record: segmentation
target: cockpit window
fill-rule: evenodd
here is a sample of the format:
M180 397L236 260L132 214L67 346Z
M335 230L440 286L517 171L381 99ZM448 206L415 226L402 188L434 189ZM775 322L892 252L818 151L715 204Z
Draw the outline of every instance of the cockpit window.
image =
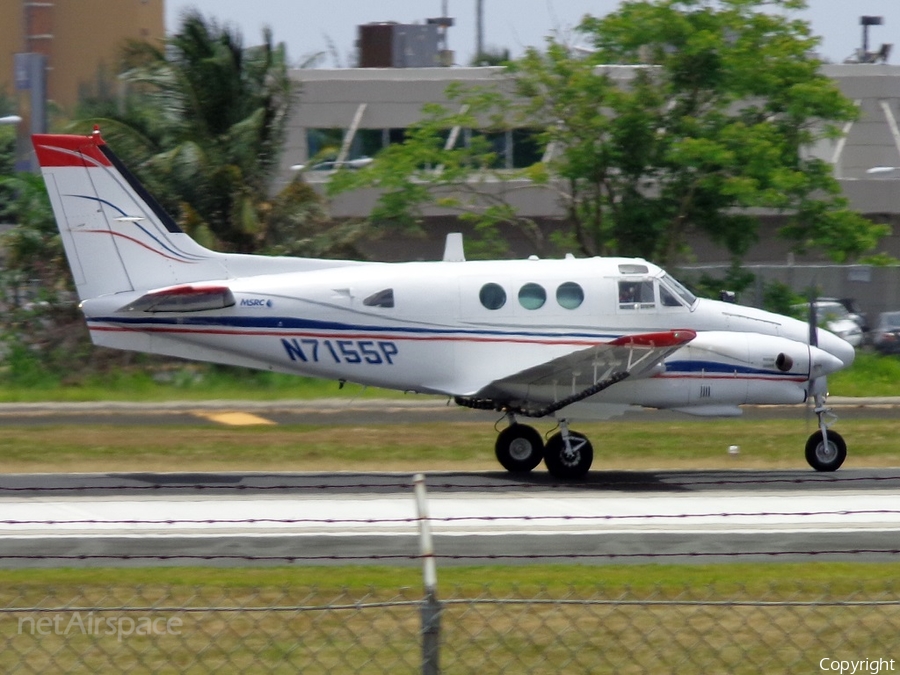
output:
M652 280L642 280L626 281L619 281L619 309L653 309L655 305L653 286Z
M367 306L389 308L394 308L394 296L393 289L384 289L384 290L377 292L363 300L363 304Z
M663 307L682 307L683 305L673 293L664 285L660 284L659 291L660 289L660 300Z
M688 307L692 307L697 299L695 295L692 293L679 282L669 275L665 273L661 278L662 284L667 287L680 297Z

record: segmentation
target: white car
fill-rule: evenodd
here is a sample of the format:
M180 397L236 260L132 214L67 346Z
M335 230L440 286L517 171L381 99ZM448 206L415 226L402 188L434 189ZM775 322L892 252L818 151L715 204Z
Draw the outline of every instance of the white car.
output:
M863 333L858 323L852 319L846 307L836 299L828 298L819 298L814 303L816 311L816 324L843 339L854 347L859 347L863 339ZM798 306L804 313L808 312L809 304Z

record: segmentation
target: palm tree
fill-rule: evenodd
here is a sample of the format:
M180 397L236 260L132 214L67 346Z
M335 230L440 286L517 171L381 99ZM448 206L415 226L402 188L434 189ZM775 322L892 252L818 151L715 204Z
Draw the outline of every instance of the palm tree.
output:
M125 50L123 79L129 87L124 106L110 102L93 106L94 115L78 124L81 128L99 122L106 138L186 230L204 243L236 251L253 251L273 244L265 218L271 210L269 191L283 143L293 96L284 44L273 45L271 30L264 29L262 45L245 48L240 33L192 11L183 16L179 31L160 46L144 42L131 42ZM319 199L309 191L295 191L307 201ZM308 211L309 203L296 205Z

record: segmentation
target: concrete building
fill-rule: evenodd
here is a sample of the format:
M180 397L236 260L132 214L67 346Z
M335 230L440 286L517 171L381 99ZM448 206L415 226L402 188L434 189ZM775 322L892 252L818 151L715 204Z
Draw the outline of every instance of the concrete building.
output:
M334 151L327 159L341 163L376 153L383 145L401 140L404 128L422 118L422 105L435 102L450 105L445 92L451 82L506 88L502 68L408 68L386 69L296 70L292 75L301 91L290 125L289 136L282 162L281 181L291 180L292 166L309 164L310 158L329 146ZM886 242L889 253L900 258L900 67L883 64L825 65L825 73L836 81L843 92L861 107L861 119L845 126L845 139L821 143L814 153L833 164L835 174L853 208L877 220L893 225L897 234ZM517 188L514 202L526 215L550 219L562 217L562 210L549 190ZM339 197L333 204L333 214L341 218L368 215L376 196L368 191ZM785 262L788 257L788 245L767 235L763 244L749 254L748 262ZM516 163L518 145L529 141L510 132L498 142L498 150L512 168ZM728 259L724 252L698 242L700 260L719 261ZM329 171L307 170L307 180L317 184L328 180ZM547 148L527 148L521 154L528 163L543 154ZM629 78L629 67L616 68L615 77ZM435 207L428 214L437 218L450 214ZM773 229L778 219L770 219Z

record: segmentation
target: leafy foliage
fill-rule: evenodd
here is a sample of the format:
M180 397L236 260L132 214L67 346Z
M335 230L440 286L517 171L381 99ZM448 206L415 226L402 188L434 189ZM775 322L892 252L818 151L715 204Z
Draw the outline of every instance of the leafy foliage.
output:
M124 106L111 101L93 101L82 121L72 126L86 132L92 124L100 124L106 138L172 214L182 228L206 246L244 252L277 248L294 253L304 251L303 242L309 240L309 229L321 230L328 221L322 202L313 191L292 184L276 197L269 195L286 135L286 124L294 97L284 44L273 45L271 30L264 29L262 45L244 48L242 36L233 28L210 21L194 10L184 14L179 30L161 47L144 42L131 42L124 55L125 72L122 77L130 85Z
M16 141L16 128L12 125L0 125L0 176L9 176L13 174L15 169ZM0 185L0 223L10 222L10 218L14 196L11 186ZM11 115L14 109L12 100L0 88L0 116Z
M685 257L688 234L699 233L725 247L737 262L756 241L759 209L787 216L781 235L791 240L796 251L821 250L838 263L856 259L873 249L888 229L850 210L827 163L809 153L815 142L838 136L842 125L858 115L856 108L820 70L820 62L810 55L818 42L805 23L787 18L776 10L802 8L803 0L633 0L603 18L586 17L579 29L595 49L587 58L552 38L543 50L532 49L508 67L496 87L450 91L459 111L431 108L403 145L386 148L369 168L335 181L334 191L370 186L385 190L372 218L404 223L420 221L423 206L431 201L461 211L485 230L506 222L525 229L541 244L533 222L518 215L508 199L523 178L554 193L567 212L566 230L556 238L590 255L636 255L667 265ZM496 158L487 147L444 145L449 130L456 127L487 133L537 125L547 156L520 172L496 170ZM505 185L485 196L484 180Z
M116 151L176 217L181 226L207 246L243 251L263 249L280 253L325 255L350 249L353 231L332 233L322 200L303 181L294 181L276 196L269 193L283 140L292 94L283 46L274 46L267 30L261 47L243 48L240 34L190 13L185 16L180 30L165 47L133 42L124 55L129 90L123 102L103 95L103 86L81 108L85 118L69 126L71 131L85 133L97 122ZM71 278L42 179L32 174L11 174L0 180L0 200L5 195L4 216L19 225L5 235L6 265L0 285L4 322L0 350L4 363L0 380L31 386L58 382L62 372L71 380L148 358L125 353L91 349L89 338L75 301ZM0 170L7 159L5 128L0 126Z
M526 173L507 170L490 139L490 134L504 131L503 113L508 107L507 100L490 89L464 91L454 87L450 94L465 101L455 113L437 104L425 105L423 120L407 128L404 142L388 146L379 153L376 161L361 170L338 170L327 187L331 195L367 187L379 188L380 196L368 219L382 227L402 228L407 233L418 231L427 209L433 205L472 224L480 237L466 248L469 257L494 257L502 254L506 246L497 232L500 227L513 227L526 236L538 251L544 248L543 233L535 220L521 215L510 203L509 198L524 187L521 181ZM537 171L531 170L531 178L541 179Z
M73 285L42 177L29 173L0 177L0 189L6 189L13 198L8 208L9 218L18 224L3 235L0 245L5 253L4 267L0 273L0 308L4 316L0 337L0 350L3 356L3 367L0 371L0 381L26 386L37 386L58 380L57 373L78 368L88 362L89 340L83 320L74 303Z

